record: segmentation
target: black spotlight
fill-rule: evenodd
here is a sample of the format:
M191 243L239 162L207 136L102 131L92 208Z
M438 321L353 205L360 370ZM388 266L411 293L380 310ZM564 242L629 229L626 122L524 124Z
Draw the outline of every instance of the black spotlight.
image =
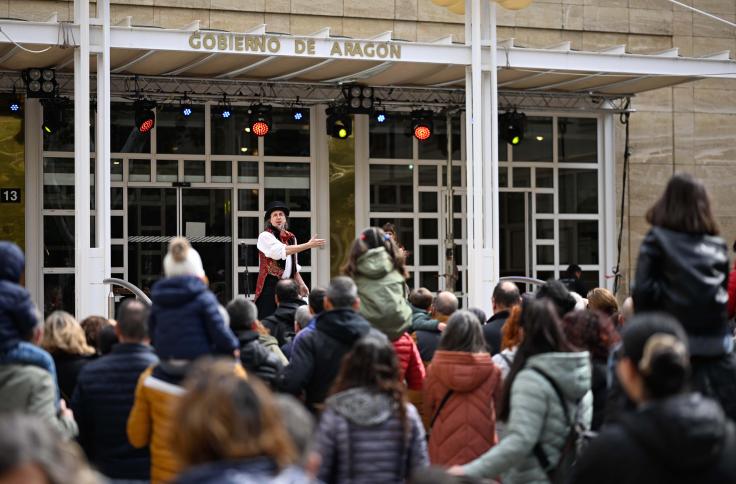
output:
M183 117L187 118L191 116L193 112L193 107L191 99L185 94L180 100L180 113Z
M416 110L411 112L411 120L412 126L411 131L413 136L420 141L426 141L433 135L433 112L429 110Z
M292 119L295 121L300 122L304 121L308 119L308 110L302 107L292 107Z
M344 86L342 91L347 105L347 113L368 114L372 112L374 105L374 89L368 86L352 85Z
M232 106L231 105L225 94L224 93L222 98L214 109L215 115L220 118L226 120L231 118L233 114Z
M374 113L374 117L375 121L379 124L382 124L388 121L388 115L385 110L384 108L378 108Z
M22 104L16 93L15 87L14 86L12 96L9 100L7 104L7 110L11 115L18 114L22 111Z
M55 96L57 91L57 83L54 69L40 68L31 68L22 72L22 78L26 86L26 93L27 97L38 98L50 98Z
M328 108L326 112L327 116L327 134L338 139L347 139L352 133L352 118L350 114L348 114L344 108Z
M272 123L272 118L271 114L272 108L270 105L257 104L250 107L248 111L249 116L248 127L251 133L259 137L264 137L271 131Z
M139 99L134 102L135 122L136 129L141 133L149 133L153 128L155 124L155 114L153 110L156 106L156 102L143 99Z
M512 112L507 112L499 116L498 126L500 139L511 145L517 145L523 141L527 124L527 116L523 113L518 113L515 108Z
M43 114L42 125L42 130L45 135L53 135L61 128L64 122L63 113L63 104L60 98L42 99Z

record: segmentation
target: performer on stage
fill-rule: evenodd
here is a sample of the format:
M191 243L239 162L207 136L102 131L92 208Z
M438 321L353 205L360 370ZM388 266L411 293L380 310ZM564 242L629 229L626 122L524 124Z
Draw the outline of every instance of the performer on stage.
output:
M284 202L275 201L268 205L265 214L265 230L259 235L257 246L259 253L259 273L256 286L255 301L258 308L258 316L261 320L272 314L276 310L275 289L278 280L292 278L297 282L301 296L309 295L309 290L305 284L299 272L300 268L297 261L297 254L306 250L324 246L326 241L313 236L307 243L297 244L296 236L287 230L288 226L287 221L290 211Z

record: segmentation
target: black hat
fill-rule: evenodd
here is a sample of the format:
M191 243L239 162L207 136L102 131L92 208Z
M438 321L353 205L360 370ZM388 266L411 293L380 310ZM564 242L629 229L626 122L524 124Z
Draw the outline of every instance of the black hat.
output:
M288 207L284 202L278 201L274 201L269 204L266 209L265 216L266 219L270 218L270 216L273 211L280 210L284 212L288 218L290 211Z

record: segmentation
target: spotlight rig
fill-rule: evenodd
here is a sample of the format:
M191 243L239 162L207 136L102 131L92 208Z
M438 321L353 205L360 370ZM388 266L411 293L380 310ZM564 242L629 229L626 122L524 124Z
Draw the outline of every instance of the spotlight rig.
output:
M55 70L46 68L31 68L23 71L21 75L26 87L26 96L32 98L52 98L56 96L58 86L55 75Z
M327 134L333 138L342 139L348 138L352 133L352 116L347 111L344 106L337 106L326 109L327 119Z
M185 94L180 100L180 113L183 117L187 118L191 116L193 112L193 105L191 99Z
M372 112L374 105L374 91L373 87L356 85L348 85L342 87L342 92L346 102L346 112L349 114L369 114Z
M498 125L499 129L499 137L507 143L515 146L521 143L524 139L527 122L527 116L523 113L518 113L515 108L513 111L505 113L499 116L499 121Z
M429 110L416 110L411 112L411 130L414 137L421 142L429 139L433 133L433 112Z
M148 133L152 130L155 125L155 119L156 119L154 110L156 106L155 101L147 100L139 97L134 103L134 116L135 126L138 131L143 134Z
M259 137L266 136L271 131L272 125L272 117L271 112L273 108L269 105L258 104L250 107L248 111L249 116L248 127L250 128L250 132Z

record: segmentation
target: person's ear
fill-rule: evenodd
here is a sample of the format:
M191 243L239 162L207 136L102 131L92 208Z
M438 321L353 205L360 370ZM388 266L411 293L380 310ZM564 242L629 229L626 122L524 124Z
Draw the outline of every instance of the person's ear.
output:
M331 301L328 297L325 296L323 302L325 311L326 310L330 310L334 309L334 307Z
M360 310L361 302L359 297L356 297L356 298L352 306L355 311L359 311Z
M310 452L308 456L304 465L304 470L308 476L316 480L322 461L321 455L316 452Z
M121 339L122 334L121 336L120 326L116 324L115 326L114 324L114 331L116 336L119 342Z

